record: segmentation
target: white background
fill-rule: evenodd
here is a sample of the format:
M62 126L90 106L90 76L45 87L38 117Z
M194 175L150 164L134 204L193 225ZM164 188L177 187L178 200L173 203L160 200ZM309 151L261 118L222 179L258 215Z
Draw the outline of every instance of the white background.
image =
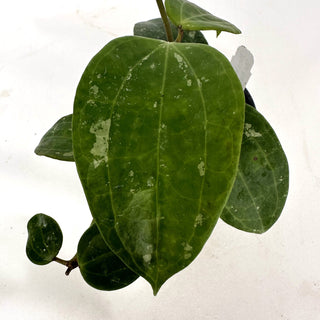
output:
M0 319L53 319L84 320L107 319L112 320L133 319L240 320L244 319L267 320L320 320L320 134L319 130L320 64L319 51L320 5L318 0L293 1L289 0L194 0L198 4L217 16L230 21L243 30L241 35L222 33L217 40L214 32L204 32L209 43L231 58L239 45L245 45L254 55L255 63L248 86L259 110L273 126L288 157L290 168L290 193L282 215L274 227L264 235L254 235L236 230L220 221L199 256L189 267L168 280L155 298L147 281L140 279L127 288L114 292L103 292L90 288L81 278L78 269L65 278L63 266L53 263L42 267L34 265L26 259L27 220L36 213L42 212L52 216L59 222L64 234L64 244L59 257L67 259L74 255L78 239L91 221L90 215L74 164L36 156L33 151L43 134L61 117L72 112L73 99L79 79L89 60L112 38L132 34L133 23L158 17L156 2L151 0L124 1L120 0L54 0L14 0L8 1L0 0L0 204L1 211L0 232Z

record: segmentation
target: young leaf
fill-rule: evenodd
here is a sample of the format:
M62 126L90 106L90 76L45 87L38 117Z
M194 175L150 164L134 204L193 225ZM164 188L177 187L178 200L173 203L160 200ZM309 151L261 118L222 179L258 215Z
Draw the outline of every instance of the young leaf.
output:
M72 114L63 117L54 124L43 137L38 145L35 150L35 154L42 156L46 156L54 159L66 161L74 161L73 157L72 136L72 130L71 126L72 120Z
M252 107L247 104L246 109L244 131L240 159L237 177L229 199L221 217L225 222L239 229L250 232L257 233L262 233L268 230L276 221L279 217L284 206L287 197L289 181L289 173L287 160L285 154L275 133L272 128L262 115Z
M237 171L244 122L244 95L239 81L229 61L220 53L207 45L169 42L139 37L122 37L114 40L104 47L91 61L82 76L76 92L73 117L73 132L74 154L77 167L93 217L108 246L116 252L122 247L119 257L135 272L150 281L155 293L168 278L188 265L199 253L214 227L229 196Z
M109 248L101 236L97 227L94 223L82 236L79 242L77 252L77 259L82 276L89 285L97 289L110 291L122 288L130 284L138 278L138 275L129 269Z
M161 18L156 18L158 19L154 19L142 22L136 23L134 27L134 35L139 36L167 41L167 38L163 22ZM182 42L198 43L208 44L203 34L199 31L185 31L183 35ZM174 38L176 38L178 34L178 28L174 24L170 22Z
M195 4L186 0L166 0L165 5L167 13L171 21L177 26L181 26L185 30L217 30L217 36L223 31L232 33L236 34L240 34L241 32L237 27L230 23L213 15Z
M28 235L27 243L26 248L26 253L29 259L34 263L40 265L44 265L50 263L57 255L62 245L63 237L61 230L57 222L52 218L44 214L35 214L29 221L27 225Z

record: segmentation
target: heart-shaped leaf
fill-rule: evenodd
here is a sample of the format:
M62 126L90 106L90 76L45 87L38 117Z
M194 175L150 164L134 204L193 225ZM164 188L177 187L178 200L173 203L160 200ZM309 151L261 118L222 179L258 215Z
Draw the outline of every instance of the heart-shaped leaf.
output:
M139 36L167 41L167 37L163 22L161 18L156 18L158 19L154 19L142 22L136 23L134 27L134 35ZM190 31L186 30L183 35L182 42L199 43L208 44L203 34L199 31ZM178 28L174 24L170 22L170 23L174 38L178 37Z
M138 275L131 271L109 248L101 236L97 227L94 223L82 236L79 242L77 252L77 259L81 273L85 281L91 286L97 289L110 291L122 288L130 284L138 278Z
M29 221L27 225L28 235L27 243L26 248L26 253L29 259L34 263L40 265L44 265L50 263L57 255L62 246L63 236L60 228L57 222L52 218L44 214L35 214Z
M229 199L221 217L225 222L239 229L250 232L258 233L262 233L268 230L276 221L279 217L284 206L287 197L289 182L289 173L287 160L285 154L275 133L270 125L264 117L256 110L247 104L246 108L244 129L241 153L237 177Z
M46 156L54 159L66 161L74 161L73 157L72 136L71 121L72 123L72 114L60 118L47 132L43 137L38 145L35 150L35 154L42 156Z
M221 53L207 45L175 43L139 37L124 37L113 40L92 59L81 78L76 94L73 117L73 132L74 154L77 167L93 217L108 246L115 252L124 249L119 256L132 270L149 281L156 293L168 278L188 265L198 254L215 226L229 195L236 175L242 137L244 116L244 95L239 81L230 63Z
M216 30L218 35L223 31L232 33L236 34L240 34L241 32L237 27L230 23L213 15L195 4L186 0L166 0L165 5L167 13L171 21L177 26L181 26L185 30Z

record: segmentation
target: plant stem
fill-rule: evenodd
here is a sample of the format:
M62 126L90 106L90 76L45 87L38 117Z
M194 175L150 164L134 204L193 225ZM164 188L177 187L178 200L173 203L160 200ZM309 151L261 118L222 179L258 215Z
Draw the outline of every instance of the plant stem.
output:
M75 255L72 259L68 260L64 260L57 257L56 257L51 261L54 261L67 267L67 269L65 273L68 276L72 270L78 267L77 255Z
M174 41L172 31L168 17L162 0L156 0L161 16L162 19L164 24L167 36L167 38L169 42L173 42Z
M181 25L179 26L178 27L178 35L175 41L178 42L182 42L182 40L184 32Z

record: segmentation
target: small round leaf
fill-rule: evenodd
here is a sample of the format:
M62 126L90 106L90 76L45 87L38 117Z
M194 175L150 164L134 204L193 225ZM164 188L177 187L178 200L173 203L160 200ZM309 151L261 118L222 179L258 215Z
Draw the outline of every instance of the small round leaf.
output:
M62 232L57 222L52 218L44 214L37 214L29 220L27 226L28 232L28 236L26 248L26 253L29 259L34 263L40 265L44 265L50 263L57 255L62 245L63 237Z
M138 275L129 269L109 248L104 241L96 225L94 223L83 235L80 240L78 245L77 256L80 271L85 281L91 286L97 289L109 291L123 288L130 284L138 278Z

